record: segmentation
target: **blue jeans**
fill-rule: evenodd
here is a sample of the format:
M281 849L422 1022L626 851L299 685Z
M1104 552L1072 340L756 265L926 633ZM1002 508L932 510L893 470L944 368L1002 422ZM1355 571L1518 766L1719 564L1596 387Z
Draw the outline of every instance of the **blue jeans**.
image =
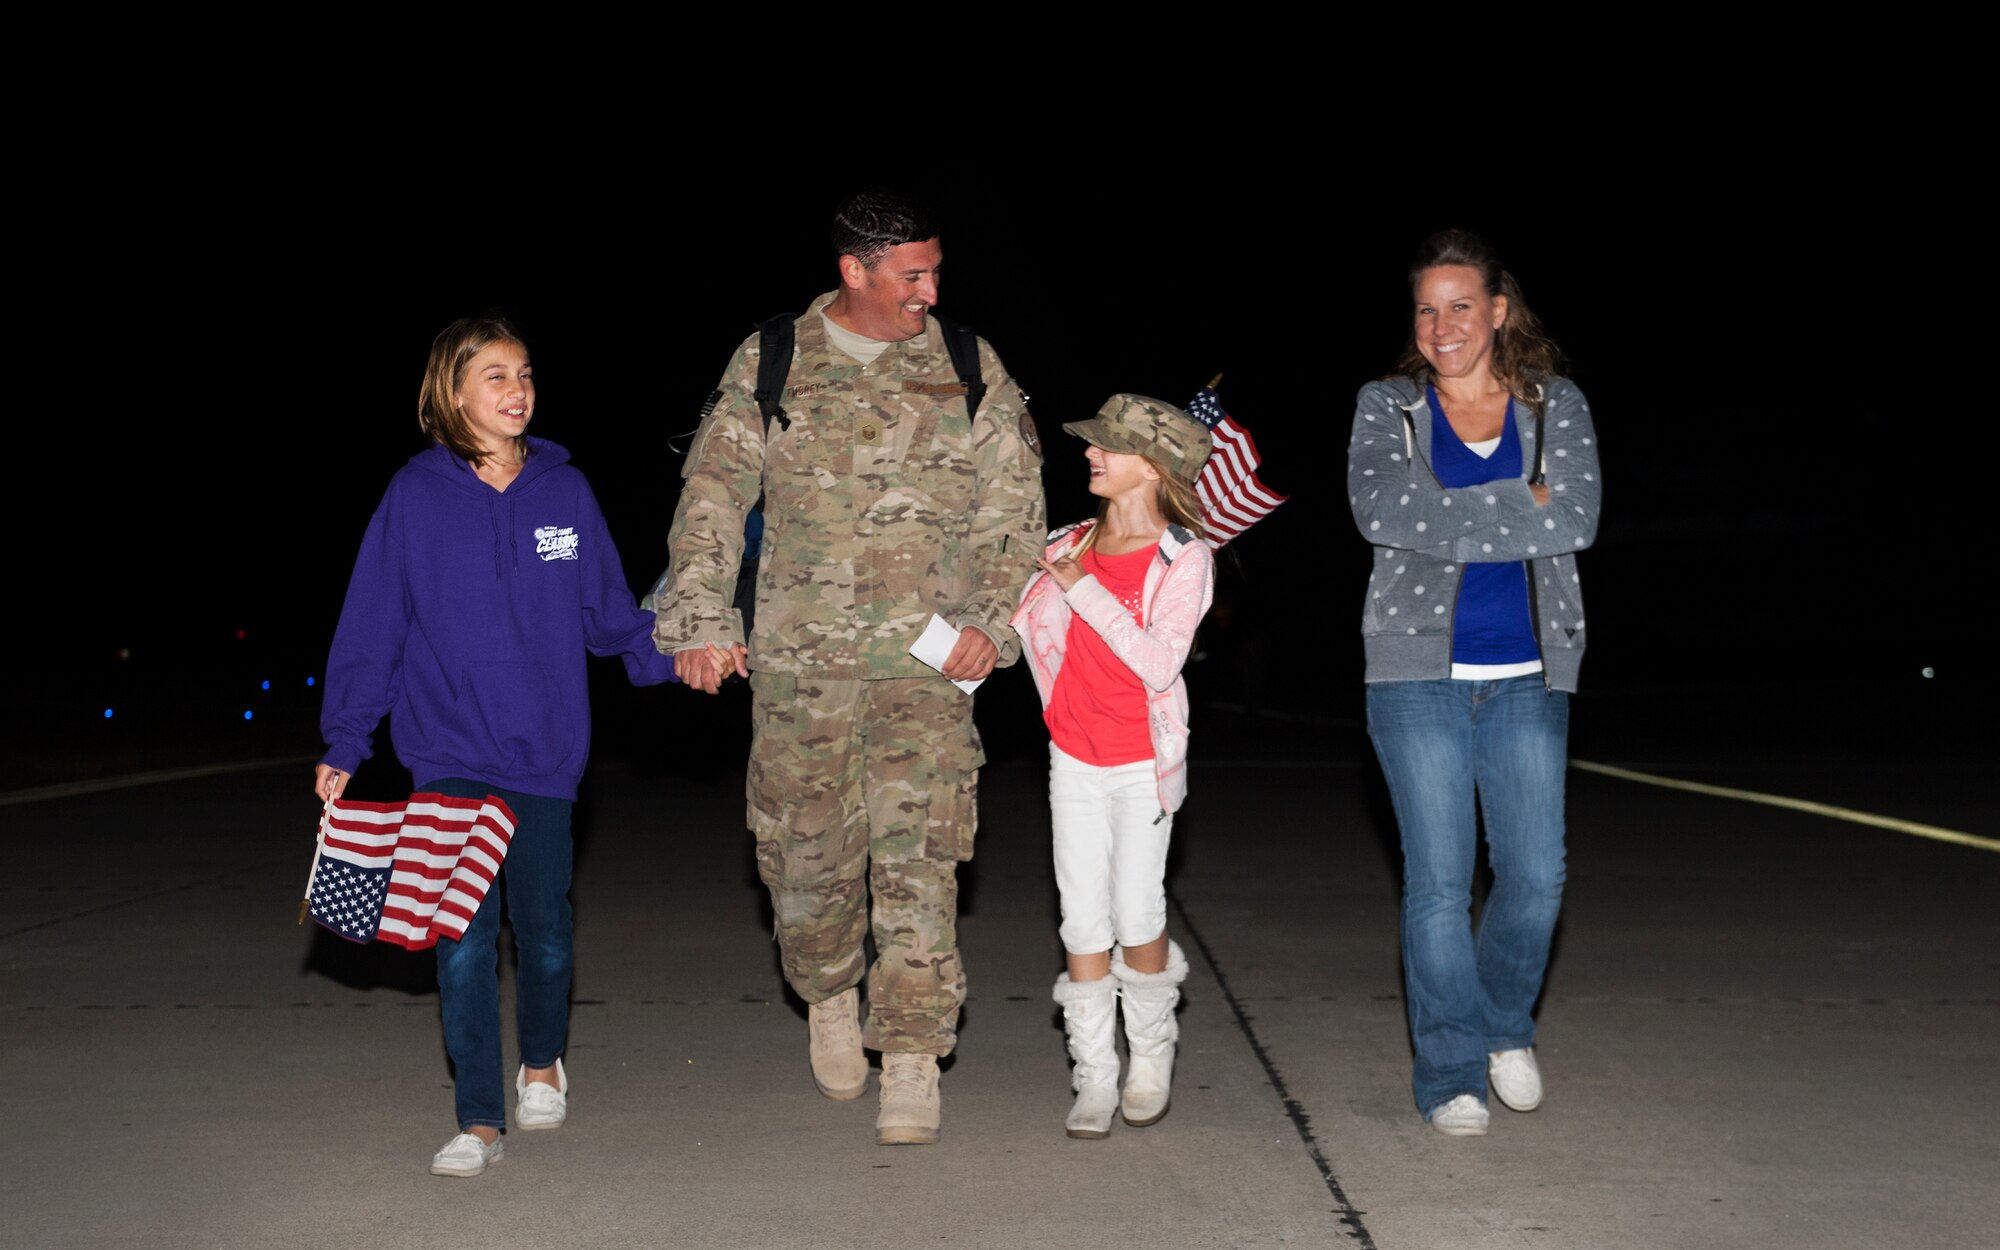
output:
M498 937L503 897L519 960L516 983L517 1035L522 1064L532 1068L551 1067L564 1051L573 967L571 885L573 859L570 801L498 789L481 782L453 778L433 783L425 789L450 796L480 798L494 792L506 801L516 816L516 828L499 878L483 900L461 941L441 936L435 946L445 1046L455 1066L455 1104L459 1127L505 1127L505 1088L502 1070L498 974Z
M1367 721L1399 822L1405 864L1401 927L1407 1006L1414 1049L1413 1094L1424 1116L1462 1093L1486 1098L1488 1053L1534 1044L1533 1008L1540 992L1565 878L1563 804L1569 695L1547 690L1538 674L1492 681L1439 680L1378 683L1367 686ZM1469 912L1476 857L1475 792L1484 823L1493 883L1475 936Z

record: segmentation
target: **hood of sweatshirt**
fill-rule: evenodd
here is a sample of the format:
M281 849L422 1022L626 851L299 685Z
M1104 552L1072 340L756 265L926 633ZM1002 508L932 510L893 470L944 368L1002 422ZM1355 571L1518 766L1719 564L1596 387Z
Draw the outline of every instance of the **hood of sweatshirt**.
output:
M553 469L570 461L570 454L561 445L529 435L528 455L518 476L501 492L479 478L472 465L442 443L435 443L412 458L409 465L446 481L455 489L484 501L493 542L494 573L497 578L519 568L521 554L519 529L512 524L516 507L534 495L544 477Z
M509 494L532 486L537 479L556 466L569 462L570 454L563 446L529 435L527 458L520 473L505 492L498 491L480 479L471 465L444 444L435 443L413 456L409 463L452 482L457 488L476 494L490 493L496 495Z

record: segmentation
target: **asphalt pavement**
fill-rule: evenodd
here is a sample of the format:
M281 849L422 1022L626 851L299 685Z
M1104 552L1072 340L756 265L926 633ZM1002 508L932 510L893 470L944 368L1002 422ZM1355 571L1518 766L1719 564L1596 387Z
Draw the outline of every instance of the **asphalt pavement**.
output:
M559 1132L508 1134L506 1158L472 1181L430 1177L427 1159L453 1132L430 956L347 944L294 920L316 816L302 762L0 805L10 870L0 882L0 1003L7 1082L0 1245L27 1247L1028 1247L1761 1248L1992 1246L2000 1213L2000 854L1839 820L1571 772L1568 896L1539 1021L1546 1103L1525 1116L1498 1106L1488 1137L1448 1140L1425 1127L1411 1102L1397 947L1397 857L1388 807L1358 726L1344 719L1284 720L1199 708L1190 800L1176 829L1170 925L1190 958L1173 1111L1157 1125L1087 1142L1064 1137L1068 1066L1050 986L1060 968L1043 777L1028 755L1006 753L984 772L978 856L964 871L961 941L971 987L958 1050L945 1069L943 1142L927 1148L873 1145L874 1097L838 1104L817 1096L806 1068L804 1007L784 989L741 815L741 761L713 751L693 765L610 757L595 766L578 810L577 975L570 1043L571 1119ZM1970 776L1891 763L1872 783L1840 769L1843 802L1908 803L1963 824L1993 810ZM1811 786L1830 766L1819 754L1756 771L1727 757L1704 766L1732 783ZM1670 767L1631 739L1626 764Z

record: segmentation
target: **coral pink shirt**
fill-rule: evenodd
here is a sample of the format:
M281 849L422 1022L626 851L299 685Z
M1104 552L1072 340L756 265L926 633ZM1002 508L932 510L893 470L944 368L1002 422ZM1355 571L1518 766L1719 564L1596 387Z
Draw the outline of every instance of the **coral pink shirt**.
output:
M1070 622L1064 661L1047 701L1044 718L1055 745L1074 758L1094 766L1112 767L1154 758L1154 750L1147 721L1147 693L1138 675L1109 648L1095 628L1078 616ZM1144 579L1158 549L1155 543L1125 554L1106 556L1093 549L1082 555L1081 567L1128 609L1141 628Z

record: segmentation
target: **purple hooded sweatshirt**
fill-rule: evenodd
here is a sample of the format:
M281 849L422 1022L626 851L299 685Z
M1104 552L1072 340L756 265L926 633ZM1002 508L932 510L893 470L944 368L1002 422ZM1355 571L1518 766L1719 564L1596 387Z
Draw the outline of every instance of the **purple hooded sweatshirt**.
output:
M588 756L590 730L585 653L620 656L634 685L675 681L672 662L652 644L653 617L637 608L597 501L564 448L532 437L524 469L503 493L482 482L466 462L439 443L416 456L395 475L363 538L332 647L321 721L328 765L350 773L372 753L371 737L385 713L391 715L395 751L420 788L450 776L531 794L573 801Z

